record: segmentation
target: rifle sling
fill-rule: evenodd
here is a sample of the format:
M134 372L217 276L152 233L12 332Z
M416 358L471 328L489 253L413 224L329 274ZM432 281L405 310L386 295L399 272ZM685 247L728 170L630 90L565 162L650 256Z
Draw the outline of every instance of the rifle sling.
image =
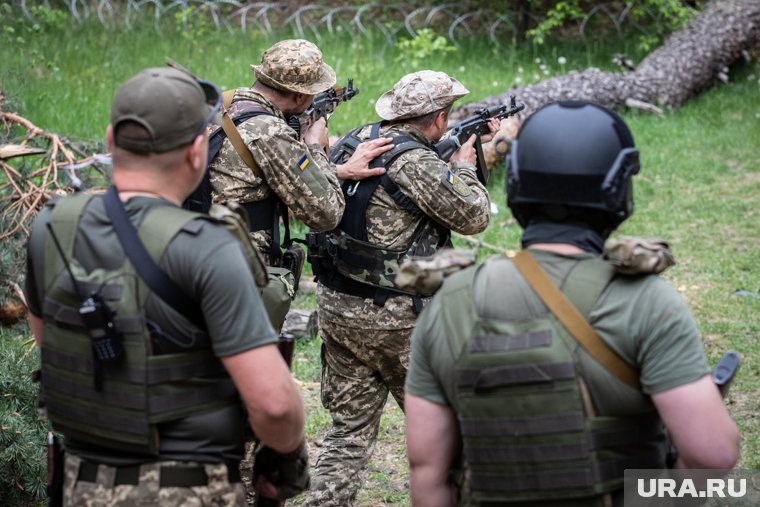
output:
M229 90L223 93L223 102L222 127L235 150L244 162L252 171L255 175L265 181L263 173L255 162L253 156L248 148L229 114L228 110L231 104L234 90Z
M608 371L622 381L637 391L641 390L637 371L628 364L613 350L606 344L565 295L561 292L527 250L521 250L512 260L519 271L548 308L585 350Z
M154 294L201 330L206 330L204 317L199 304L186 295L179 287L155 262L140 239L125 210L115 186L111 186L104 195L103 202L107 214L112 223L113 228L124 251L140 277Z

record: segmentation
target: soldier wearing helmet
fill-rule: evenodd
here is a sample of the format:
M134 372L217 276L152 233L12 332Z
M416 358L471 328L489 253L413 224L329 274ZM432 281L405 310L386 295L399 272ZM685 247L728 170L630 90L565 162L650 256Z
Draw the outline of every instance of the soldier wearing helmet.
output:
M376 102L376 111L383 121L355 129L334 146L332 155L337 164L348 157L357 144L376 137L391 140L393 148L371 163L385 174L360 181L343 181L347 209L339 226L328 234L307 235L313 269L319 282L317 299L320 331L323 340L322 401L331 414L334 424L326 436L316 465L315 476L306 506L352 506L361 482L360 477L373 451L381 415L389 393L403 409L403 387L412 329L428 295L399 289L394 281L401 261L413 255L427 255L449 244L450 229L467 235L484 231L489 221L490 203L487 191L476 178L474 136L451 157L451 164L440 159L432 146L446 130L451 105L469 91L457 80L442 72L426 70L406 75Z
M619 274L601 256L605 238L633 212L632 177L639 171L639 155L629 128L618 115L593 103L572 101L548 104L525 121L511 149L507 178L507 203L523 230L522 251L513 258L499 256L450 276L420 318L413 334L411 361L406 383L406 420L413 506L489 505L598 506L622 505L623 469L665 467L731 469L739 453L739 434L711 380L697 325L679 294L655 273ZM668 432L679 455L668 464Z

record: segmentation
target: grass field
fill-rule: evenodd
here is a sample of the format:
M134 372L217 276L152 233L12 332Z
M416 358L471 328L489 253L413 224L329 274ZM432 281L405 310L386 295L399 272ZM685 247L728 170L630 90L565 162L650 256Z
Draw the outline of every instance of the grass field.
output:
M678 109L666 111L662 118L633 111L621 111L632 130L641 153L642 170L635 180L636 211L618 233L666 238L679 262L663 276L676 286L691 307L701 329L709 359L714 363L725 349L736 349L745 359L726 403L742 432L742 468L760 468L760 347L757 341L760 328L760 70L754 61L732 68L730 84L718 84ZM117 86L142 67L160 65L167 55L224 88L251 84L250 63L258 63L261 52L273 42L251 33L217 32L199 22L182 31L170 24L159 34L149 25L106 31L98 24L71 27L53 15L38 30L18 21L0 35L0 86L6 97L5 110L15 110L41 128L81 140L102 141L109 114L110 100ZM352 46L352 38L326 39L322 45L326 61L335 67L340 83L352 76L362 93L340 108L330 123L333 134L375 119L373 101L406 72L427 68L443 70L461 79L472 92L465 102L496 94L516 83L524 84L590 66L612 69L611 54L622 51L638 61L635 41L583 44L572 42L536 47L497 48L478 38L446 53L434 52L423 60L369 37ZM406 460L403 443L403 414L390 403L383 419L380 441L360 495L359 506L408 505ZM308 409L307 428L314 452L331 421L319 403L319 339L298 343L294 369ZM499 210L480 240L510 250L518 249L520 233L505 204L503 169L498 169L488 188ZM33 365L21 344L29 332L23 325L0 329L0 362L4 371L16 371L5 363L30 369ZM14 445L6 431L15 410L6 395L0 405L0 437ZM313 308L314 298L307 295L296 300L299 306ZM29 460L42 459L34 451L28 451Z

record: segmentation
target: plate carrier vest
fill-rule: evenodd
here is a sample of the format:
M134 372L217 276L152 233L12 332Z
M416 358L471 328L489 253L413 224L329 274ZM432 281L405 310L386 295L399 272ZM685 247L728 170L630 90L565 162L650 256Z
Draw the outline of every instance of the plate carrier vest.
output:
M412 296L415 310L419 312L422 308L421 298L416 292L400 288L394 281L401 263L412 255L428 256L450 243L450 231L428 217L422 220L413 234L411 244L406 249L390 249L368 242L366 219L366 210L371 197L380 185L395 202L415 216L424 214L417 204L400 190L397 184L386 174L359 181L344 180L341 185L346 201L345 211L337 228L332 231L307 234L308 258L318 282L334 290L360 297L374 299L376 304L383 305L388 298L403 295ZM394 148L371 161L370 167L389 167L400 155L414 149L434 150L430 147L404 134L391 134ZM359 127L348 133L331 148L331 162L344 163L351 156L362 141L357 134L365 127ZM369 139L377 139L381 123L372 124ZM424 241L431 237L438 239L432 246Z
M464 459L468 467L471 505L499 505L555 501L568 506L572 500L584 499L582 506L603 505L604 494L623 488L623 473L626 468L661 468L665 466L666 445L663 425L656 413L637 417L595 416L583 382L621 382L610 375L602 379L585 378L577 360L579 345L552 313L518 322L481 318L483 314L496 315L511 284L499 285L500 294L478 295L477 278L497 275L493 260L478 267L474 278L465 276L451 277L447 283L449 289L460 295L459 286L475 296L457 298L457 310L444 315L453 350L459 351L455 362L456 388L455 403L462 437ZM614 275L612 267L600 259L580 260L561 289L586 319L600 295ZM477 309L473 300L481 302Z
M122 265L113 270L97 269L87 273L73 256L76 231L83 212L93 196L82 193L65 197L53 204L50 222L80 289L88 294L97 291L115 312L115 328L122 335L125 357L102 368L102 390L95 389L91 338L84 326L78 311L83 299L77 292L59 252L53 248L45 248L43 302L44 345L41 349L41 379L48 416L55 430L82 441L107 448L157 455L159 447L157 424L203 413L240 402L235 387L218 358L208 349L158 355L153 354L144 308L149 289L126 256ZM180 231L197 232L196 219L213 220L209 217L167 206L149 212L137 232L154 261L158 262L169 243ZM53 239L48 231L46 243Z

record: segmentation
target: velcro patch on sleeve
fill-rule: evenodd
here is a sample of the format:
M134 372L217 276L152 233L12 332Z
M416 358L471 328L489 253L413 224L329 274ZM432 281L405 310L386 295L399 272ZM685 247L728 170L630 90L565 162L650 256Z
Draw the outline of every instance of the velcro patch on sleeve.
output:
M444 181L458 194L464 196L470 195L471 191L470 187L465 183L456 175L450 170L444 175Z
M308 154L304 154L297 162L297 168L302 171L305 170L307 166L311 163L311 159L310 159Z

